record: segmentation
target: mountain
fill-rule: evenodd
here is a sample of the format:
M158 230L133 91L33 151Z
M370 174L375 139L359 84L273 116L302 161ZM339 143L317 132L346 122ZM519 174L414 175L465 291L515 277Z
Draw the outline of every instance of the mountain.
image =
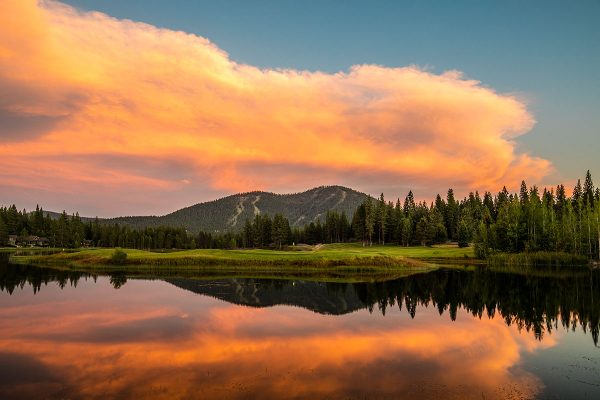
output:
M299 227L324 217L327 211L332 210L345 213L350 220L356 208L366 199L367 195L345 187L337 186L322 186L301 193L289 194L278 194L258 191L233 195L213 201L197 204L163 216L145 216L123 217L101 220L106 223L117 223L135 228L166 226L178 227L182 226L194 233L201 231L216 232L237 231L242 229L247 218L251 219L258 214L267 214L272 216L279 212L289 220L292 227Z
M62 214L62 212L58 212L43 210L43 214L44 216L48 216L52 219L55 220L59 219ZM84 222L94 221L96 219L93 217L88 217L80 216L81 220ZM67 212L67 216L70 217L74 215L75 215L75 213L71 214ZM29 211L28 214L29 215L33 214L36 211ZM103 221L103 218L98 220Z

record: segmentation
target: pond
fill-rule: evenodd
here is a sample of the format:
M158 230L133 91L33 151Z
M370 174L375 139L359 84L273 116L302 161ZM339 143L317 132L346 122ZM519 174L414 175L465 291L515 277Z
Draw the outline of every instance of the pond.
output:
M600 349L597 344L600 324L600 274L587 270L558 273L532 272L525 274L479 269L444 269L384 282L353 283L237 278L209 279L170 278L156 279L93 275L86 273L4 263L0 267L0 399L179 399L282 399L394 399L398 398L421 399L522 399L600 399Z

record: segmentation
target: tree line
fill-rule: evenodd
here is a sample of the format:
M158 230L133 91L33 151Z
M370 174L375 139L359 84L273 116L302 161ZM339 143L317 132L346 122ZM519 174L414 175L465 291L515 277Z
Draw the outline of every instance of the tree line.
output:
M184 228L168 227L133 229L117 224L103 224L98 218L84 222L80 217L78 213L70 216L64 212L55 218L38 206L34 212L18 211L15 205L0 208L0 246L6 246L9 242L9 236L16 236L16 243L26 244L31 236L38 236L48 239L48 246L58 248L76 248L84 246L105 247L121 247L145 249L196 248L196 238L190 236Z
M424 202L416 203L410 191L402 204L399 199L394 203L385 201L383 193L378 200L370 198L358 207L352 221L352 226L356 239L368 244L375 242L380 244L391 243L402 245L428 245L453 241L464 247L473 243L477 257L484 258L496 252L526 252L541 251L562 252L582 255L598 259L600 246L600 189L594 187L591 175L588 170L583 186L579 179L569 197L564 185L541 191L537 186L527 187L526 182L522 181L519 193L509 193L505 187L495 195L486 191L482 197L477 191L459 201L455 199L453 190L449 189L445 200L438 194L434 202L428 204Z
M14 206L0 208L0 247L8 244L10 234L23 238L32 235L47 237L51 247L79 247L83 244L98 247L122 247L144 249L246 248L265 247L281 248L288 245L302 243L310 244L358 241L364 244L430 245L452 241L463 247L473 243L477 257L484 258L496 252L551 251L583 255L592 258L600 257L600 188L595 188L589 170L583 184L578 180L569 197L564 185L542 191L536 186L529 187L523 181L519 193L509 193L505 187L495 195L486 191L482 197L476 190L461 200L456 200L453 189L449 189L445 198L438 194L433 202L416 201L411 190L402 203L399 198L394 202L386 201L383 194L377 199L369 197L358 207L350 219L343 213L331 211L301 228L291 228L288 220L281 215L258 214L251 220L246 221L241 231L214 234L209 232L192 234L181 227L159 227L135 229L116 223L105 223L97 219L84 222L77 214L69 216L64 212L56 219L37 206L34 212L20 211Z
M343 242L351 240L353 236L351 228L345 213L327 212L322 224L320 220L311 223L302 228L291 229L289 220L279 213L272 217L267 214L257 214L253 220L247 220L241 232L212 233L201 231L194 235L182 227L173 227L165 226L136 229L123 224L102 222L98 218L84 222L78 213L70 216L64 212L55 218L38 206L34 212L20 211L13 205L0 208L0 246L10 245L9 236L15 236L17 244L26 245L31 235L46 238L48 246L56 248L76 248L84 246L95 247L116 247L142 249L209 249L213 248L228 249L243 247L248 248L264 248L269 247L280 248L296 243L304 243L309 244Z

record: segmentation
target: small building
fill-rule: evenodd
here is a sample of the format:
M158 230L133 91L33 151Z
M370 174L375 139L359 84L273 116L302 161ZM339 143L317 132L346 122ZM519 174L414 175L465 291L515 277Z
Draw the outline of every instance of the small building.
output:
M50 243L49 239L46 238L33 235L32 235L25 237L23 241L23 245L30 247L48 247Z
M88 248L93 247L93 242L92 240L84 239L81 244L82 246L83 247Z
M8 242L9 246L16 246L17 244L17 239L18 239L17 235L9 235L8 238Z

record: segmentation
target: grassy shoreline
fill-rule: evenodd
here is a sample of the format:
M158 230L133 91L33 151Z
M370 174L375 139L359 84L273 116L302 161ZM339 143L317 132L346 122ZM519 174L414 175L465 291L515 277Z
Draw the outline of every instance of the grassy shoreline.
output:
M484 266L495 270L532 273L543 272L559 272L563 274L574 270L571 266L589 265L576 256L562 254L538 253L496 254L486 260L474 258L473 248L460 248L450 245L426 247L401 247L393 245L364 247L360 243L323 245L299 249L277 250L251 249L223 250L173 250L147 251L128 249L118 249L128 254L122 263L115 263L113 259L116 248L66 250L60 249L0 249L0 253L10 253L10 262L81 271L97 274L124 274L130 277L160 277L213 278L242 277L309 280L340 282L386 281L418 273L428 272L440 268L475 268Z
M593 266L593 263L587 257L579 255L560 252L524 252L522 253L500 253L492 255L487 259L488 265L492 266L523 267L532 267L553 268L568 267Z
M307 251L281 251L256 249L234 250L189 250L169 252L156 252L127 249L122 249L128 256L118 267L122 269L158 267L166 267L180 269L193 269L199 267L206 267L211 269L234 268L238 270L257 270L298 271L334 269L368 270L374 272L382 270L415 269L431 269L433 264L455 263L466 264L481 261L474 258L472 249L453 246L419 247L377 246L364 247L359 244L333 244L314 247ZM11 262L20 263L71 266L88 269L104 269L114 267L116 263L111 259L116 249L86 249L72 252L59 252L52 254L11 255Z
M131 249L99 248L88 249L0 248L0 253L8 254L11 261L17 263L44 264L85 267L89 268L118 266L122 267L143 266L164 266L181 268L196 267L214 267L218 266L264 268L274 267L307 268L366 267L379 268L402 267L423 267L432 265L544 266L591 265L587 257L564 253L543 252L519 253L496 253L485 260L476 258L472 247L460 248L455 245L440 245L428 247L421 246L405 247L390 245L363 246L359 243L338 243L280 250L260 249L234 249L160 250L152 251ZM116 262L113 256L118 249L126 254L123 262Z
M419 247L379 246L364 247L360 244L333 244L313 247L299 251L293 249L280 251L255 249L225 250L192 250L157 252L128 249L119 249L128 254L122 263L114 263L113 256L117 249L84 249L63 251L59 249L44 252L27 250L13 252L10 261L14 263L35 265L103 274L123 274L129 277L161 277L216 278L237 277L313 280L324 282L350 282L383 281L431 271L438 268L441 261L448 260L449 264L474 262L472 249L453 246Z

